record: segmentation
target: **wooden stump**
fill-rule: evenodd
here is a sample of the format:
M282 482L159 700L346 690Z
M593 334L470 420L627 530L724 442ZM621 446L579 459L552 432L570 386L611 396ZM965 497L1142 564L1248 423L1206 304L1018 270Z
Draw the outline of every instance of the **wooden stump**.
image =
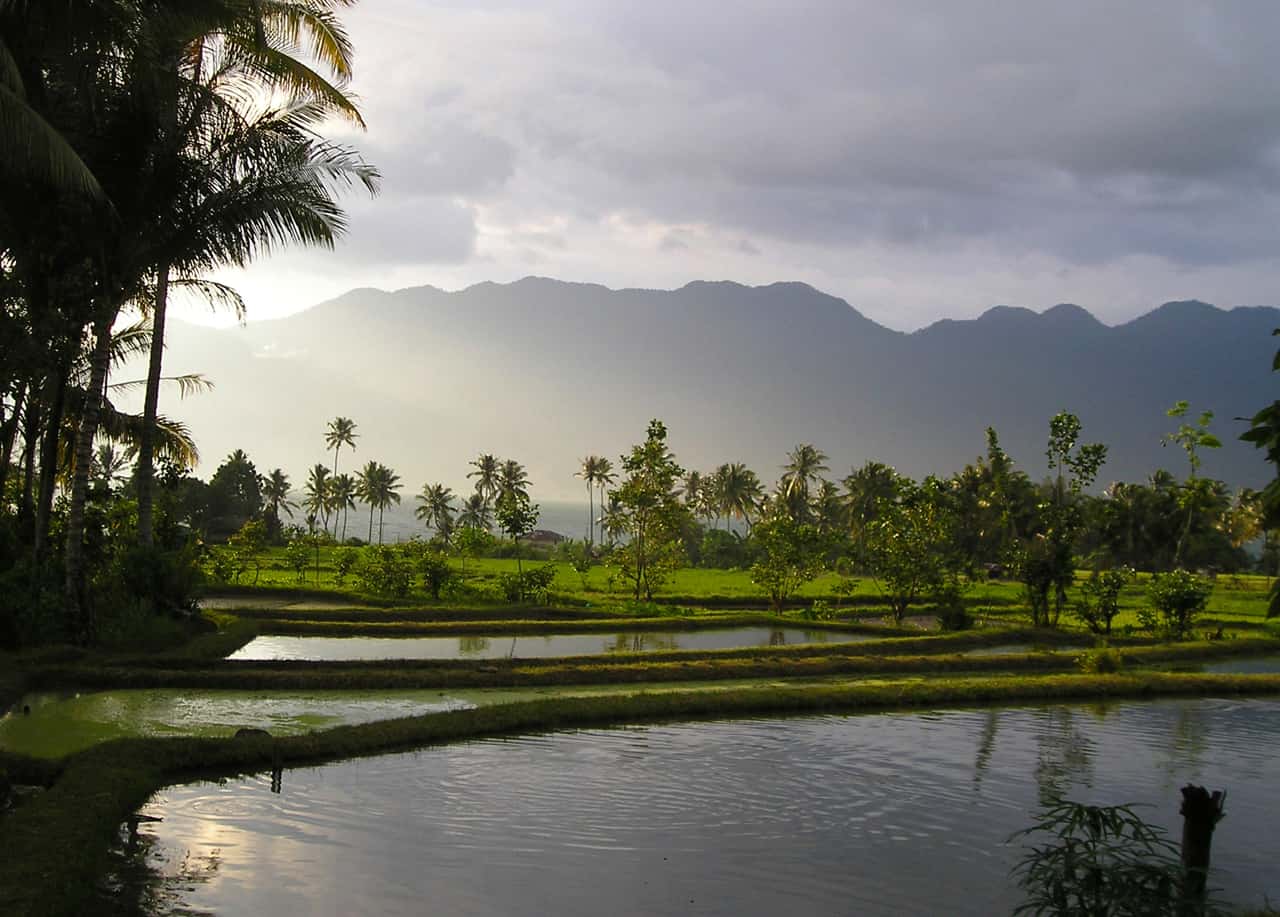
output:
M1224 816L1225 791L1210 792L1202 786L1187 785L1181 789L1183 799L1180 811L1184 818L1181 854L1182 863L1186 873L1186 892L1189 897L1200 900L1205 895L1210 859L1212 837L1215 826Z

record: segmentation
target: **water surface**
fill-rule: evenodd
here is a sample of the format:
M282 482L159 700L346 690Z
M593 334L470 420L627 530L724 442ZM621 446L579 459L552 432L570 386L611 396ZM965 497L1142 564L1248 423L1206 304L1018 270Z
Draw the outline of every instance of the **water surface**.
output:
M750 627L703 630L637 631L627 633L486 635L376 638L368 637L258 636L227 658L234 660L328 660L550 658L566 656L684 650L710 650L735 648L866 641L878 639L877 635L817 629Z
M1275 787L1280 785L1280 701L1175 700L1154 702L664 725L482 741L284 772L276 782L266 775L165 789L143 811L164 821L145 825L116 872L126 900L144 899L146 913L204 912L216 914L558 915L1007 914L1020 899L1006 877L1022 851L1005 839L1029 823L1038 804L1061 793L1088 803L1150 803L1143 816L1168 828L1177 825L1178 788L1189 781L1228 790L1227 816L1216 831L1212 880L1242 906L1280 899L1280 830L1274 820ZM142 887L120 879L126 860L144 866L152 881Z

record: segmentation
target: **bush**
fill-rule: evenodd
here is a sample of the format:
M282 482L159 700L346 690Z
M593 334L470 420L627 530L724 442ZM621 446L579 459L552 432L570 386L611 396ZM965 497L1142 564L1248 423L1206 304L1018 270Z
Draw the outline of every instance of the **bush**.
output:
M810 607L800 611L799 615L802 619L810 621L826 621L830 620L834 617L835 613L830 603L822 599L815 599Z
M731 569L744 567L747 563L747 554L744 540L738 535L730 531L711 529L704 534L701 540L698 552L701 566L718 569Z
M1213 586L1205 579L1182 569L1166 573L1153 575L1147 593L1154 609L1144 609L1139 612L1139 620L1147 629L1160 632L1172 639L1182 639L1191 634L1196 620L1206 608Z
M957 577L949 576L931 591L940 627L945 631L954 631L965 630L972 626L973 621L967 610L963 596L964 589Z
M1075 661L1079 669L1086 674L1112 674L1120 671L1124 665L1123 657L1120 652L1103 643L1097 647L1086 651L1077 657Z
M356 570L359 586L361 590L367 593L383 597L400 598L407 596L412 585L414 571L410 562L403 553L390 546L380 545L366 549L363 561Z
M298 582L302 582L305 577L306 570L312 559L312 550L310 545L304 540L305 536L300 536L290 541L284 551L284 561L286 566L295 572Z
M423 587L434 599L439 600L444 589L452 582L456 575L445 554L437 550L429 550L418 557L416 564L418 570L422 577Z
M339 586L344 585L346 577L355 567L359 560L360 555L358 550L353 547L344 547L334 552L332 559L335 575L335 580Z
M1080 588L1081 597L1077 602L1074 610L1075 616L1085 624L1092 633L1100 635L1110 635L1113 620L1119 612L1119 598L1124 586L1135 578L1134 569L1127 567L1121 567L1094 573Z
M544 603L548 600L549 592L556 575L556 565L548 564L541 567L526 570L521 573L503 573L499 575L499 583L503 596L507 601L514 602L530 601Z
M1014 914L1129 915L1221 914L1212 902L1193 902L1187 887L1188 877L1181 864L1176 848L1161 828L1147 824L1128 806L1090 806L1060 799L1048 804L1036 826L1011 836L1010 842L1031 838L1030 850L1012 871L1027 897Z

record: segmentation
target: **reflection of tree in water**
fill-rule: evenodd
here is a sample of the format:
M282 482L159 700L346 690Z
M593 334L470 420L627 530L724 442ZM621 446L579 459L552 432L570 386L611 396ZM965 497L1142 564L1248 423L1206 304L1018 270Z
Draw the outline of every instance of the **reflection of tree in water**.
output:
M1165 753L1161 768L1171 782L1184 781L1200 769L1211 738L1212 717L1207 715L1202 703L1190 704L1178 704L1171 743L1159 743Z
M769 646L777 646L786 645L787 642L785 629L774 628L770 630L769 641Z
M982 780L988 768L995 746L999 723L999 712L993 709L987 712L976 755L973 782L975 791L980 790Z
M1038 750L1035 774L1041 804L1046 805L1064 795L1068 785L1075 783L1092 786L1093 743L1076 727L1073 710L1065 707L1051 707L1034 714L1037 721L1036 738Z
M490 639L486 637L470 636L461 636L459 639L459 646L458 651L460 656L472 656L481 654L490 648Z
M605 642L604 648L606 652L619 653L679 650L678 638L674 634L637 632L635 633L620 633Z
M179 914L183 917L215 917L211 912L191 909L183 900L194 885L210 882L214 878L221 863L219 850L214 849L208 855L194 858L189 850L184 851L175 871L168 873L165 868L170 862L158 837L139 827L137 820L131 820L122 827L116 842L109 851L107 869L95 888L90 913L104 917L154 917Z

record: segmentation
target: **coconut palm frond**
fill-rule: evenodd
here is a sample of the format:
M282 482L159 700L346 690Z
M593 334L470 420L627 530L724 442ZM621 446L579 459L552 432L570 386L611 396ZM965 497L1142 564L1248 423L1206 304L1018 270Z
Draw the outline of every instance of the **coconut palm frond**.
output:
M243 322L246 315L246 305L241 295L233 287L220 282L199 278L181 278L170 281L170 286L194 292L203 298L213 309L226 308L234 313L238 321Z

